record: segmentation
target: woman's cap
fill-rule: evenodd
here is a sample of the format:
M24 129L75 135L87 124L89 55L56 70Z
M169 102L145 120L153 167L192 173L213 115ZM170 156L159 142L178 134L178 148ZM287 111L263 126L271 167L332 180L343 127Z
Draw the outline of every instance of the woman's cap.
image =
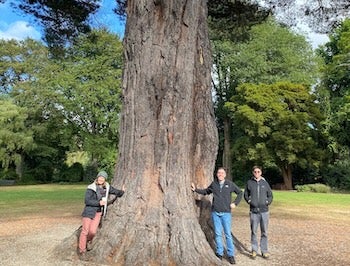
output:
M99 177L104 177L106 180L108 178L108 174L104 171L100 171L97 175L97 179Z

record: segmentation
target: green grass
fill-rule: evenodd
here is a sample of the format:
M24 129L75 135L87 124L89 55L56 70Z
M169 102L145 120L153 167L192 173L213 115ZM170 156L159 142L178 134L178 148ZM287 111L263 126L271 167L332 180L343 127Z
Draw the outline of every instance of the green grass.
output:
M50 184L48 185L13 186L4 187L0 187L0 219L20 218L20 217L36 215L65 216L80 215L81 211L84 206L84 196L86 188L86 184L72 185L66 185Z
M47 185L17 186L0 187L0 219L13 219L31 216L48 216L53 217L76 216L80 216L84 205L84 196L86 188L86 184L72 185L66 185L51 184ZM338 223L350 223L350 194L301 192L281 191L273 191L274 199L270 209L271 211L271 216L286 219L296 219L321 220ZM249 208L242 198L242 201L235 211L237 215L247 215Z
M350 223L350 194L332 193L297 192L295 191L278 191L274 190L273 193L274 198L271 206L270 207L270 213L272 217L284 219L289 219L316 220L320 220L332 223ZM247 215L249 211L249 206L242 198L242 201L234 212L239 215Z
M330 193L297 192L285 191L274 191L274 200L271 209L271 213L276 216L283 218L293 218L308 219L327 220L331 222L350 222L350 194Z
M274 199L278 205L288 205L291 203L295 204L299 206L306 206L310 205L315 206L323 206L346 207L350 207L350 194L326 193L301 192L284 191L273 191Z

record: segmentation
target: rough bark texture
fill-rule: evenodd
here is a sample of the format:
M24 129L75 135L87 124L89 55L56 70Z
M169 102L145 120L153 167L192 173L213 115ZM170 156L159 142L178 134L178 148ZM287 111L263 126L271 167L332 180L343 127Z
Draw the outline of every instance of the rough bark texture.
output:
M127 193L109 208L108 217L95 239L94 249L88 253L94 261L117 265L214 265L219 263L199 223L199 216L204 217L202 226L208 228L208 203L196 201L190 187L191 181L203 187L211 183L217 151L218 140L211 99L210 81L211 57L208 40L206 19L207 13L205 0L190 1L186 0L129 0L125 40L125 67L123 81L123 108L121 116L119 154L113 185L118 188L125 184Z

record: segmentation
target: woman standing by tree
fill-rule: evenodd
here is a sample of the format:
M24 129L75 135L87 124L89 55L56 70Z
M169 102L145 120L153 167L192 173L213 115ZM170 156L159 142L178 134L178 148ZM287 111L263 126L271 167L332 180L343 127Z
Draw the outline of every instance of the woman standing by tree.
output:
M125 188L124 185L121 191L109 185L109 183L105 180L109 177L105 171L100 171L97 176L94 182L88 186L85 195L85 206L84 210L82 214L82 228L79 239L79 255L82 260L85 260L86 251L90 249L91 242L96 234L100 221L102 216L106 214L107 203L108 195L113 194L120 198L125 192Z

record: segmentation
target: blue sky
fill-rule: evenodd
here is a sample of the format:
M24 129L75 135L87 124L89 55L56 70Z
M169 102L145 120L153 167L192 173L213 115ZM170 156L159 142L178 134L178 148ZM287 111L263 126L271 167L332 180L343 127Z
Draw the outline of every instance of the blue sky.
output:
M22 40L28 37L35 39L40 40L42 35L40 26L36 23L32 17L23 15L20 11L15 11L10 7L10 3L16 0L7 0L4 4L0 4L0 39L11 39ZM112 32L117 34L122 37L124 34L124 25L113 12L112 10L115 6L115 0L103 0L99 11L91 17L92 24L96 26L105 26ZM328 37L325 35L313 33L305 26L301 25L298 29L303 31L314 48L321 44L323 44L328 41Z
M11 39L22 40L28 37L38 40L40 40L42 35L42 31L39 25L34 20L31 16L26 16L19 11L15 11L9 4L15 0L7 0L4 4L0 4L0 38L8 40ZM103 26L107 27L110 31L119 35L119 36L123 36L124 32L124 26L123 22L120 22L116 14L114 14L112 10L115 6L115 0L103 0L100 10L95 14L91 16L92 25L97 26Z

